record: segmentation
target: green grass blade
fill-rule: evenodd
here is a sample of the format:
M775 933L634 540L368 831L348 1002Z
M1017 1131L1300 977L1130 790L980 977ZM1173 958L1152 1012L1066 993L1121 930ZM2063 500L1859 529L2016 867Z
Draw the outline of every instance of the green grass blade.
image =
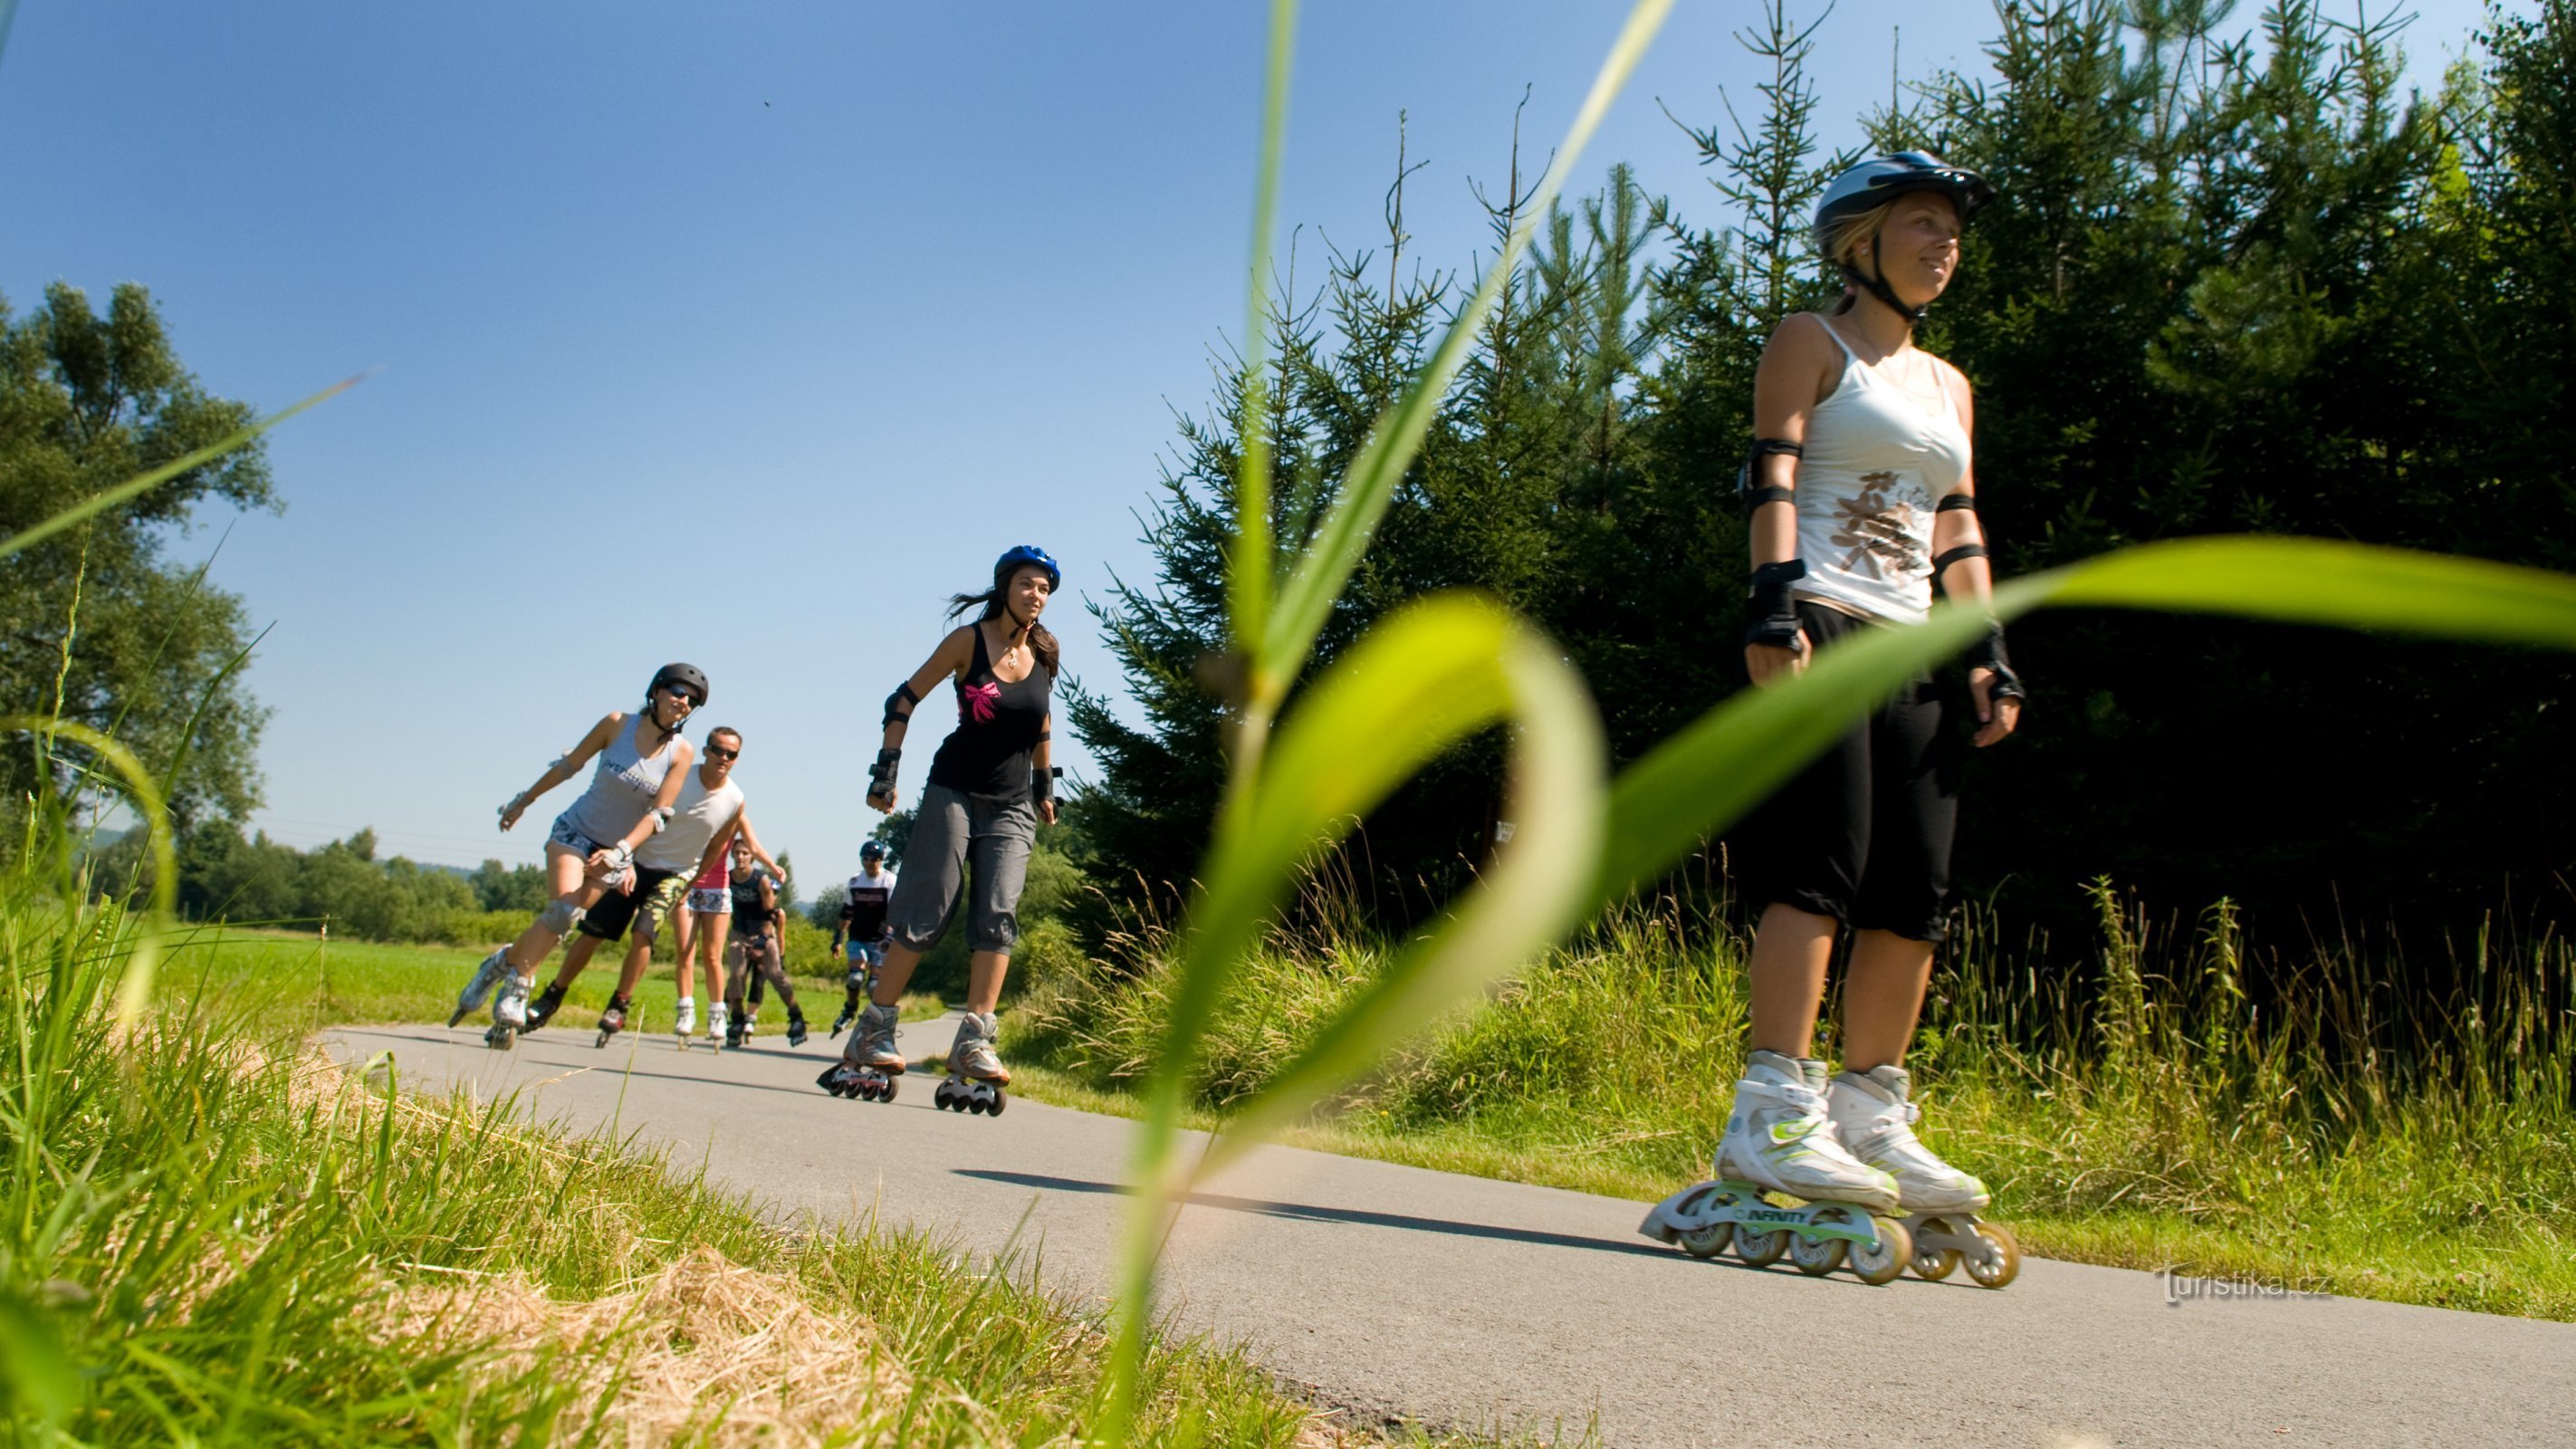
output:
M2476 641L2529 644L2576 650L2576 579L2539 570L2337 541L2227 536L2142 546L2003 585L1995 592L1995 612L2008 619L2041 607L2113 607L2215 613L2283 622L2379 629ZM1724 830L1827 747L1845 729L1909 679L1965 648L1985 627L1980 613L1944 605L1922 626L1870 631L1825 653L1793 684L1741 692L1631 766L1613 786L1609 837L1592 899L1603 903L1654 879L1709 836Z
M5 540L0 540L0 559L4 559L91 516L133 498L181 474L230 453L287 420L362 381L364 375L348 378L264 419L255 422L213 443L93 496Z
M1390 411L1378 420L1369 440L1351 466L1301 564L1281 592L1249 686L1254 700L1279 699L1296 675L1369 542L1443 398L1465 362L1489 311L1512 275L1536 225L1546 215L1592 135L1670 11L1673 0L1638 0L1556 155L1498 257L1467 304L1456 315L1430 361Z
M1551 642L1526 626L1511 630L1494 662L1506 684L1516 733L1507 814L1517 832L1447 923L1403 951L1260 1093L1234 1114L1193 1175L1201 1176L1303 1115L1328 1096L1362 1076L1391 1051L1457 1004L1515 970L1573 926L1588 903L1584 878L1564 863L1594 857L1603 839L1605 741L1584 681ZM1299 782L1281 776L1278 787L1292 791Z
M1445 748L1506 716L1511 684L1496 663L1519 629L1506 609L1478 596L1445 593L1422 600L1390 615L1333 665L1304 697L1270 753L1238 827L1221 838L1185 922L1186 962L1173 999L1152 1097L1176 1119L1201 1038L1224 987L1228 968L1253 944L1293 885L1294 873Z
M1287 1088L1266 1093L1265 1121L1370 1061L1396 1009L1465 989L1496 961L1507 967L1570 924L1582 881L1561 879L1564 860L1588 856L1598 839L1603 745L1587 694L1553 646L1489 598L1454 593L1430 596L1393 613L1341 656L1304 696L1269 753L1235 827L1221 838L1183 928L1184 948L1141 1124L1132 1180L1148 1187L1130 1222L1113 1381L1121 1395L1136 1381L1149 1322L1151 1287L1170 1196L1189 1175L1172 1167L1179 1126L1213 1014L1236 967L1274 918L1302 864L1312 859L1442 751L1500 720L1521 720L1515 804L1526 811L1514 849L1472 908L1406 961L1395 991L1351 1017ZM1134 1406L1115 1396L1105 1420L1112 1443Z
M88 726L48 716L17 715L0 717L0 732L37 732L68 738L92 750L123 776L132 805L145 824L154 866L150 921L136 939L115 998L114 1018L122 1029L137 1026L148 1003L162 935L174 913L177 874L170 826L160 786L127 748Z
M1243 367L1250 382L1241 464L1237 480L1237 536L1230 560L1228 608L1235 650L1248 659L1260 647L1269 614L1274 542L1270 526L1271 422L1280 400L1269 395L1264 372L1268 337L1267 280L1270 268L1293 56L1296 0L1272 0L1260 159L1257 172Z

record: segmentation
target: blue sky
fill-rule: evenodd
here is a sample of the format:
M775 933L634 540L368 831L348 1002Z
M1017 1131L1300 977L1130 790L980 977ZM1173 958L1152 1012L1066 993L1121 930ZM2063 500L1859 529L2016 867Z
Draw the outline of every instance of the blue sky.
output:
M0 63L1 293L24 310L49 282L149 285L187 362L211 391L272 409L364 368L369 382L275 433L270 453L286 513L215 517L177 548L199 555L230 525L213 573L271 631L248 678L273 714L263 748L269 833L304 847L372 825L390 849L436 862L533 861L562 790L505 838L493 813L603 711L628 707L664 659L693 659L714 678L705 724L744 730L743 781L766 843L794 851L809 887L847 869L875 817L860 804L881 698L937 642L944 596L979 586L1003 547L1038 541L1067 563L1067 588L1051 615L1074 676L1116 687L1080 598L1151 571L1136 536L1174 421L1207 399L1211 348L1240 326L1265 7L1256 3L982 4L234 3L26 0ZM1626 10L1597 0L1518 4L1320 0L1302 15L1282 219L1348 248L1380 244L1400 110L1408 113L1410 250L1427 266L1464 267L1486 240L1467 181L1499 182L1525 85L1528 141L1540 155L1562 131ZM1578 194L1622 158L1692 219L1718 218L1693 150L1655 103L1700 126L1720 117L1720 87L1752 118L1754 64L1732 38L1757 7L1684 1L1576 175ZM1993 12L1969 0L1842 0L1818 38L1823 143L1843 146L1888 91L1897 27L1905 75L1977 65ZM2412 78L2429 87L2481 14L2466 0L2428 0L2409 36ZM926 768L927 738L906 766L907 799Z

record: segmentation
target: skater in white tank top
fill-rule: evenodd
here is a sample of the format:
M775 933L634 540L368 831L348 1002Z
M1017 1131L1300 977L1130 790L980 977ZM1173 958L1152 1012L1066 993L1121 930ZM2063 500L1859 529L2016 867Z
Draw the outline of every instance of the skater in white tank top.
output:
M499 826L508 832L540 795L578 776L584 765L597 760L589 787L552 823L544 849L550 902L518 938L482 961L457 1001L450 1027L499 989L486 1042L507 1050L525 1025L534 972L604 895L632 883L634 851L669 823L695 753L679 731L709 693L705 674L693 665L674 662L653 675L642 710L604 715L574 746L549 765L534 784L501 807Z
M1996 629L1969 656L1973 739L1944 727L1942 693L1928 676L1909 685L1767 802L1737 835L1746 898L1761 909L1749 964L1751 1051L1717 1155L1715 1178L1660 1204L1643 1230L1698 1251L1715 1251L1731 1233L1739 1255L1765 1263L1787 1251L1818 1272L1845 1261L1873 1283L1945 1255L1993 1287L2010 1278L2015 1260L2008 1236L1975 1218L1990 1202L1983 1184L1925 1150L1911 1129L1918 1116L1903 1066L1944 926L1960 757L2008 737L2018 724L2022 697ZM1756 371L1754 444L1745 475L1754 605L1744 653L1751 682L1766 686L1800 673L1817 650L1865 631L1924 620L1937 593L1980 604L1992 595L1972 457L1973 393L1963 374L1914 345L1914 325L1955 279L1965 221L1992 193L1984 179L1916 151L1866 160L1833 180L1816 215L1816 247L1846 278L1844 297L1831 314L1794 314L1774 331ZM1811 1056L1829 966L1842 933L1853 935L1843 988L1842 1072ZM1795 1223L1765 1217L1748 1186L1810 1200Z

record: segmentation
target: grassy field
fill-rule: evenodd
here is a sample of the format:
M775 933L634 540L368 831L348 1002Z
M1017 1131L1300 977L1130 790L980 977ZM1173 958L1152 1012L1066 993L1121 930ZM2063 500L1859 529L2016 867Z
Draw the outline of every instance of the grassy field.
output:
M203 933L165 958L153 1007L132 1030L115 1027L109 1003L132 943L115 912L70 913L21 898L0 905L0 1161L0 1423L20 1442L362 1443L1077 1444L1098 1408L1103 1340L1098 1310L1051 1293L1015 1255L973 1262L934 1237L872 1225L781 1224L654 1154L523 1127L500 1105L394 1095L298 1048L303 1032L331 1021L440 1019L474 951L340 944L281 934ZM1138 1443L1310 1446L1379 1442L1286 1395L1241 1354L1197 1340L1157 1342Z
M347 1023L443 1022L485 951L460 947L328 940L307 932L256 930L209 926L187 935L161 969L164 1001L207 1000L254 1024L264 1044L288 1043L324 1026ZM605 1006L617 974L615 963L597 959L577 982L552 1030L592 1029ZM675 1020L676 987L672 967L656 962L640 983L628 1029L667 1033ZM845 997L838 972L826 978L797 972L790 975L817 1037L828 1031ZM945 1008L935 997L913 996L905 998L906 1019L936 1016ZM785 1009L773 998L760 1011L763 1031L784 1032ZM696 981L701 1029L706 1015L705 982ZM550 979L560 954L537 975L541 986ZM488 1023L488 1010L467 1020Z
M1913 1056L1926 1141L1996 1190L1997 1212L2032 1254L2120 1266L2235 1275L2358 1296L2576 1321L2576 1023L2567 1012L2576 959L2557 941L2472 964L2467 985L2435 1008L2390 965L2344 956L2293 964L2298 990L2259 1010L2240 987L2244 947L2223 909L2166 947L2105 893L2102 966L2084 994L2025 975L1972 935L1945 964ZM1292 1141L1314 1148L1651 1201L1706 1175L1744 1049L1741 943L1633 915L1542 961L1489 1001L1448 1021ZM1157 1043L1169 970L1150 936L1138 960L1039 982L1004 1018L1015 1092L1097 1110L1126 1113ZM1216 1029L1196 1126L1254 1090L1374 970L1379 954L1351 941L1303 941L1267 949L1243 971Z

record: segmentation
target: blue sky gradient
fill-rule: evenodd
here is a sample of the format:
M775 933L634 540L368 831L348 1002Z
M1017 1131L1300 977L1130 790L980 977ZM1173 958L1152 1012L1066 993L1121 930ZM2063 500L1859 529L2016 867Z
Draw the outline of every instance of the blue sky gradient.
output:
M174 547L193 558L224 538L213 576L272 630L248 677L273 714L263 748L269 833L305 847L372 825L390 850L441 862L534 861L561 790L507 838L493 830L495 808L671 657L707 668L715 697L700 721L744 730L743 782L766 843L793 851L808 890L848 870L876 817L859 803L882 697L938 640L945 595L979 587L1003 547L1037 541L1066 561L1068 587L1051 614L1074 676L1116 686L1080 599L1151 570L1136 536L1175 418L1209 397L1211 350L1241 326L1265 7L1256 3L689 6L629 3L376 5L28 0L1 59L1 295L24 311L48 283L149 285L187 362L211 391L272 409L368 367L371 380L273 435L282 516L218 517ZM1322 0L1302 15L1282 213L1304 248L1380 246L1400 110L1408 112L1410 253L1426 268L1468 268L1488 242L1468 181L1499 187L1522 90L1536 158L1562 133L1626 9L1595 0L1520 5ZM1655 103L1696 125L1758 112L1755 64L1732 38L1757 8L1684 1L1575 177L1579 195L1622 159L1694 222L1721 219L1692 148ZM1818 38L1823 144L1845 146L1889 92L1896 26L1905 76L1980 66L1993 12L1967 0L1843 0ZM2427 88L2465 47L2477 5L2433 0L2409 33L2410 78ZM926 767L926 731L906 768L907 799Z

